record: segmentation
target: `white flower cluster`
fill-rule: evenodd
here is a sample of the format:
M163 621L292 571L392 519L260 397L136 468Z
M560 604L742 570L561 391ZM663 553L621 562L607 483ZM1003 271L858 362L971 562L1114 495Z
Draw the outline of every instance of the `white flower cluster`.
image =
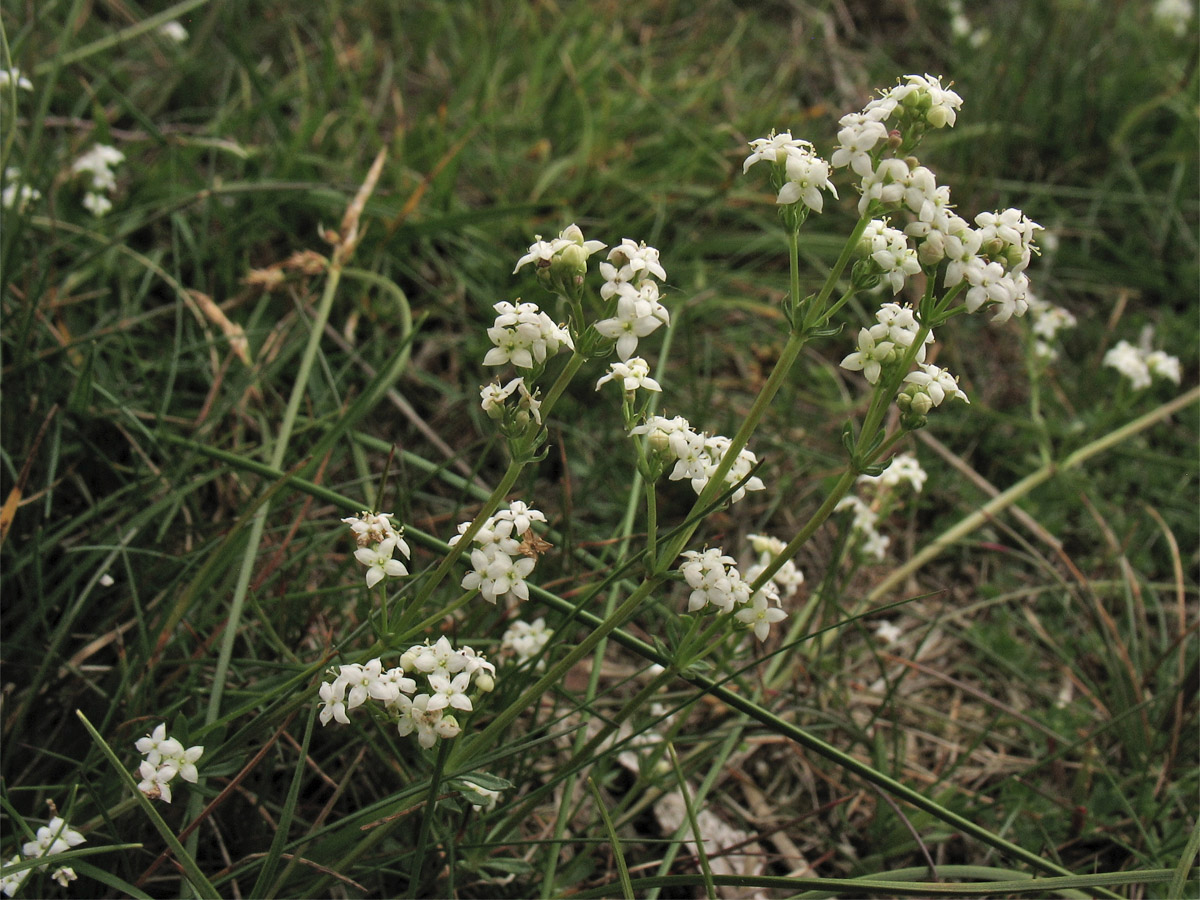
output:
M811 143L802 139L794 139L789 131L750 141L751 152L744 162L743 175L760 160L769 161L782 168L781 186L776 199L777 205L789 205L799 203L816 212L822 212L823 206L822 190L828 191L833 197L838 198L836 187L829 181L830 167L828 162L816 155Z
M859 113L846 114L839 121L838 146L830 160L835 168L848 166L858 175L866 177L873 173L878 156L877 147L888 142L889 130L886 124L890 121L897 130L914 127L920 130L953 126L963 100L957 93L942 86L937 76L906 75L900 84L881 92L881 96L873 100Z
M890 285L894 295L900 291L907 278L922 271L915 249L909 247L907 235L903 231L890 227L886 218L869 222L859 242L858 254L870 259L875 264L875 269Z
M1152 326L1147 326L1142 332L1138 346L1122 340L1105 354L1102 365L1115 369L1127 378L1135 390L1140 390L1150 386L1153 376L1163 378L1178 385L1181 380L1181 365L1179 359L1160 350L1152 350L1154 330Z
M492 327L486 331L494 346L486 355L482 364L492 366L510 364L521 369L532 369L537 365L542 365L550 357L558 353L562 346L574 349L568 332L557 324L534 303L518 301L515 305L502 300L493 306L497 316Z
M840 500L835 509L839 511L849 508L853 513L851 528L863 538L858 549L865 555L882 562L891 539L877 530L881 509L886 509L894 499L894 491L906 481L915 492L920 492L927 479L927 474L913 455L909 453L900 453L893 457L889 466L878 476L860 475L857 482L871 489L875 497L870 505L858 495L847 495Z
M662 325L669 324L669 312L660 301L659 281L665 281L666 274L660 263L658 249L624 238L620 245L613 248L599 268L606 281L599 292L606 302L616 298L615 316L595 322L594 327L599 334L616 341L616 350L621 361L628 363L636 350L638 340L649 335Z
M380 658L375 658L364 664L348 664L337 667L335 679L320 686L319 693L322 706L318 716L323 726L332 720L349 725L348 711L361 707L369 699L380 702L387 720L396 726L401 737L416 732L420 746L428 750L439 738L450 739L461 733L461 727L452 711L471 712L474 707L468 693L472 686L485 693L494 689L495 667L469 646L454 650L445 635L434 644L414 645L401 656L400 665L384 670ZM419 693L417 679L406 673L424 677L426 689Z
M516 500L506 509L498 511L486 520L474 537L476 547L471 550L472 570L462 579L461 586L467 590L477 589L488 602L495 603L502 597L510 596L522 601L530 599L526 579L535 567L538 551L527 546L536 537L532 532L532 522L547 522L544 513ZM458 533L447 542L454 547L470 527L469 522L458 525Z
M402 577L408 575L408 570L404 563L393 556L397 549L406 557L411 557L410 548L402 537L403 529L396 529L391 522L393 514L372 513L364 511L359 516L343 518L343 522L350 525L358 546L354 554L356 560L367 567L366 580L369 589L388 577Z
M36 829L36 840L25 843L22 847L22 854L26 859L49 857L66 851L86 841L83 835L71 828L64 819L56 815L47 824ZM48 869L48 864L5 875L0 871L0 890L6 897L12 897L22 885L32 871L42 872ZM64 888L78 877L72 868L63 866L57 869L51 874L52 879ZM9 862L9 866L21 862L22 855L16 855Z
M770 581L751 596L750 583L743 579L732 557L723 554L720 548L709 548L703 551L685 551L681 554L685 561L679 565L679 571L691 590L688 602L688 612L696 612L708 605L716 606L723 613L735 612L735 618L753 629L758 640L765 641L772 625L786 618L786 612L779 607L779 595Z
M654 392L661 392L661 385L654 379L650 377L650 366L642 357L633 357L624 362L615 362L610 365L608 373L600 378L596 384L596 391L605 383L619 380L626 394L634 394L639 388Z
M521 257L513 270L514 274L527 264L532 263L539 269L549 268L558 259L566 258L569 262L585 264L587 257L607 246L601 241L585 241L581 230L576 224L571 224L560 233L559 237L549 241L543 241L540 235L535 235L535 241L529 248L527 254Z
M512 420L519 424L527 424L530 418L539 426L542 422L540 411L541 405L537 388L532 394L526 385L523 377L518 377L501 386L498 381L482 386L480 392L482 409L491 419L504 420L507 412L511 413ZM514 410L507 406L508 398L518 391L518 400Z
M159 799L169 804L172 799L170 783L177 775L189 783L196 783L198 779L197 763L204 751L203 746L195 746L185 749L179 741L166 735L165 723L160 723L151 734L137 740L135 746L145 757L138 770L141 781L137 787L150 799Z
M851 528L863 538L859 548L864 555L872 557L879 561L883 560L890 541L889 537L880 533L876 526L879 517L877 512L857 495L847 495L838 502L835 512L850 508L853 512Z
M1057 358L1059 352L1051 343L1057 336L1059 331L1075 327L1077 323L1075 316L1066 309L1043 300L1029 292L1027 298L1034 341L1033 349L1036 357L1050 362Z
M778 538L766 535L750 534L748 538L752 550L757 556L756 562L747 569L745 577L752 584L763 570L786 550L786 544ZM767 584L782 598L788 598L795 595L804 581L804 574L791 559L785 561Z
M907 482L914 492L920 493L928 476L914 454L907 452L903 452L895 455L886 469L878 475L860 475L856 481L860 484L874 485L878 490L893 489Z
M116 183L112 168L124 161L125 155L110 145L96 144L72 164L72 174L90 174L90 187L82 202L84 207L96 217L102 217L112 210L112 203L108 195L116 190Z
M953 212L948 186L938 186L934 173L909 156L885 155L885 151L905 154L927 129L954 125L962 100L954 91L943 88L936 77L911 75L857 112L841 118L837 148L830 159L835 168L847 166L861 178L859 213L904 208L914 219L902 230L916 245L901 241L874 221L866 236L870 256L878 263L896 293L905 279L923 267L931 272L945 260L944 287L949 288L966 282L965 305L969 312L992 307L999 323L1027 309L1028 279L1024 272L1034 251L1034 236L1042 228L1016 209L982 213L975 217L975 227Z
M530 623L520 620L514 620L505 631L501 640L501 649L514 654L518 663L524 663L540 654L554 631L548 628L542 616ZM544 659L538 661L536 668L540 670L545 669Z
M862 371L870 384L878 384L884 367L900 360L916 339L920 331L920 325L911 306L889 302L882 305L876 312L877 323L869 328L861 328L858 339L857 350L844 358L840 365L851 371ZM916 363L924 363L927 344L932 343L934 334L930 331L917 351L915 359Z
M649 435L649 448L674 465L668 477L672 480L688 479L695 494L700 495L722 461L731 443L730 438L694 431L686 419L678 416L669 419L662 416L651 416L645 423L630 429L630 435ZM743 448L725 476L726 483L731 487L746 478L757 463L757 458L753 452ZM746 492L762 490L766 487L758 476L751 476L731 494L730 502L735 503L744 497Z
M31 186L22 183L20 170L15 167L9 167L4 170L4 186L0 196L0 205L5 209L13 209L19 212L23 211L28 204L41 198L41 192Z

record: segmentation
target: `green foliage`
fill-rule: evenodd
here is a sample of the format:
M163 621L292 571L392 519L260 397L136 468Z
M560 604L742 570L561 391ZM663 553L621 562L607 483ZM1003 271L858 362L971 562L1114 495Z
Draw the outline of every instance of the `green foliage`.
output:
M708 812L758 847L761 876L858 877L913 866L987 865L997 853L948 819L957 816L1068 872L1134 872L1153 885L1178 866L1197 818L1196 403L1043 484L880 600L905 632L898 645L877 642L871 588L940 534L1039 467L1090 446L1195 383L1198 302L1195 24L1178 41L1150 21L1149 4L1040 3L1018 16L1000 2L966 10L983 43L952 35L943 3L918 3L894 21L875 4L595 3L179 3L189 39L177 45L154 30L155 5L50 2L3 22L8 57L35 85L1 95L0 170L12 167L42 198L3 212L0 234L0 442L4 679L0 851L9 860L48 817L48 801L103 854L78 861L74 895L179 895L180 870L155 861L176 834L176 856L199 891L273 896L553 896L620 884L618 853L636 890L685 890L637 879L697 872L687 891L719 884L725 855L690 847L691 823L668 824L655 805L683 782L700 823ZM550 671L588 639L597 644L482 742L463 734L445 763L366 715L343 727L311 725L326 666L400 651L446 630L496 660L510 611L481 602L417 601L458 521L470 520L506 472L504 448L477 402L493 302L545 296L530 268L510 273L534 234L555 235L572 220L612 246L628 235L663 249L673 327L661 372L670 411L733 435L786 350L787 243L769 191L739 173L747 139L789 128L828 154L841 116L904 72L944 72L966 100L959 128L922 148L964 214L1018 204L1055 236L1031 271L1037 293L1076 313L1056 364L1033 363L1027 325L956 317L938 332L973 404L939 411L929 428L950 459L912 442L932 476L922 494L884 517L893 542L883 563L862 559L837 516L818 528L797 559L808 579L792 632L751 660L739 644L653 679L695 635L669 580L639 598L637 629L596 631L642 584L633 449L591 363L554 406L545 459L511 485L551 518L531 606L561 635L542 660ZM749 533L796 534L840 482L843 423L867 415L867 391L837 365L879 299L859 294L834 319L843 332L807 346L753 439L772 490L710 516L703 540L735 546ZM391 509L410 527L415 580L368 592L338 519L368 508ZM162 722L185 746L204 745L200 784L153 808L112 770L138 767L133 742ZM308 374L301 357L329 283L324 229L336 230L379 149L388 153ZM1133 391L1101 358L1118 339L1136 342L1145 325L1184 366L1184 383ZM818 291L855 220L844 197L801 231L799 297ZM121 148L111 214L94 219L71 163L97 142ZM517 709L545 671L506 660L471 729ZM659 490L659 521L676 526L696 501L686 484ZM300 370L306 383L289 440L276 444ZM472 808L467 783L504 792L494 810ZM223 657L233 596L246 598ZM43 873L17 896L59 890Z

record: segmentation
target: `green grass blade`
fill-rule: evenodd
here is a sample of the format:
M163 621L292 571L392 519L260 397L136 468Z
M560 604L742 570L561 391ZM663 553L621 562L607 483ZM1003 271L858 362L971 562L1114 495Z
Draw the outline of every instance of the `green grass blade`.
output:
M161 817L151 802L138 788L137 784L115 753L82 712L77 710L76 714L103 754L110 762L124 784L132 793L139 806L171 850L197 895L205 900L218 900L221 896L200 870L195 860L189 855L172 830Z

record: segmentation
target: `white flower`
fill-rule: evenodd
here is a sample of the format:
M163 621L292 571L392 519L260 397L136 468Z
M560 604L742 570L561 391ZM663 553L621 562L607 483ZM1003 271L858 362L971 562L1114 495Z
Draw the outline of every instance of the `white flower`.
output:
M14 872L7 874L0 873L0 892L3 892L5 896L12 897L22 885L32 870L33 869L25 869L18 872ZM23 860L20 854L16 855L8 862L6 867L11 867Z
M19 68L14 67L10 69L4 69L0 68L0 90L7 90L14 82L18 88L23 90L32 91L34 86L31 81L21 73Z
M339 678L332 682L322 684L319 689L319 695L323 705L319 713L320 722L324 727L332 718L341 724L349 724L346 705L344 697L346 684Z
M826 161L807 150L801 150L788 153L785 165L787 181L780 190L776 201L778 205L786 205L800 202L818 213L822 212L823 204L822 190L829 191L836 199L838 195L835 187L829 180L830 167Z
M54 816L46 826L38 827L35 841L23 843L22 854L28 858L49 856L63 852L86 841L82 834L70 827L62 817Z
M875 169L863 176L860 186L861 195L858 207L859 214L864 215L874 202L889 207L903 202L909 176L908 164L903 160L894 158L887 158L880 161Z
M788 158L794 152L811 152L812 144L802 139L793 139L790 132L785 131L778 134L772 133L768 137L753 140L749 143L752 153L745 159L743 167L743 173L760 160L776 162L781 154Z
M460 585L465 589L470 590L477 588L486 601L496 603L499 598L510 593L519 600L528 600L528 586L525 579L532 571L536 563L535 559L528 557L521 557L515 560L504 553L495 550L490 556L482 550L473 550L471 556L475 569L467 574Z
M503 365L510 362L518 368L530 369L545 362L547 358L559 352L560 346L571 346L570 336L533 303L523 302L516 305L502 301L493 305L498 314L493 326L486 331L494 346L483 359L483 365Z
M876 531L863 531L864 541L861 548L864 555L869 556L879 561L883 561L885 557L888 546L890 546L890 537L882 534Z
M768 601L769 593L765 590L760 590L754 596L749 605L738 611L735 615L738 620L752 627L756 637L760 642L765 641L769 634L771 625L775 624L787 618L786 612L777 606L770 605Z
M762 572L786 550L786 544L781 540L772 536L752 534L748 536L751 548L758 556L756 563L746 570L745 577L748 582L754 583ZM764 588L768 586L784 596L793 596L804 581L803 573L792 560L785 560Z
M886 127L879 121L859 113L845 115L839 122L838 144L830 160L834 168L849 166L858 176L867 176L873 169L871 153L878 144L887 139L888 132Z
M491 418L497 419L502 416L506 400L516 391L519 385L523 385L523 378L519 377L510 381L502 387L497 381L481 387L480 393L482 410Z
M77 880L77 875L73 869L69 867L60 867L53 872L51 878L64 888L68 886L70 882Z
M515 654L519 664L539 655L554 631L546 627L544 618L540 617L531 623L527 623L521 620L514 620L505 631L501 641L501 648ZM544 660L539 660L538 669L544 668Z
M1145 357L1146 364L1152 374L1166 379L1178 385L1181 380L1181 364L1177 357L1168 355L1163 350L1149 352Z
M600 378L595 385L597 390L605 383L619 378L625 392L631 394L640 388L656 392L661 392L661 385L654 379L649 376L650 368L648 363L640 357L632 357L626 362L616 362L611 364L608 373Z
M547 521L544 513L529 506L525 502L517 500L510 503L508 509L498 510L493 518L499 523L507 521L512 523L513 530L516 534L523 535L530 530L533 522L545 523Z
M663 308L640 296L622 292L618 298L616 316L594 323L595 330L605 337L616 340L616 349L621 361L626 362L631 358L636 350L638 340L649 335L664 323L656 313Z
M886 221L875 220L871 224L876 226L869 237L864 233L863 242L869 241L870 257L891 286L894 294L899 292L903 286L906 278L921 271L921 266L915 250L908 246L907 237L903 231L887 226Z
M732 486L746 478L745 482L730 495L729 502L734 504L744 498L746 491L759 491L765 489L765 483L757 476L747 477L758 462L756 454L743 447L724 478L727 485ZM698 495L702 492L724 458L732 442L729 438L718 435L705 438L705 451L709 460L703 478L692 478L692 488Z
M750 602L749 585L743 581L731 557L724 555L719 548L709 548L703 552L685 551L681 554L686 561L679 566L679 571L691 589L688 605L688 612L695 612L710 604L725 612L731 612L735 607Z
M361 563L367 567L366 582L369 589L389 576L398 577L406 576L409 572L403 562L392 557L395 550L399 545L406 551L407 545L393 537L389 537L373 548L361 547L355 551L354 556Z
M165 723L160 723L151 734L139 739L135 743L136 749L152 763L157 764L162 758L162 748L165 742L169 740L167 736Z
M651 277L666 281L666 274L659 260L659 251L643 242L639 244L631 239L625 238L620 245L611 249L605 262L600 263L599 270L605 282L600 291L602 299L609 299L618 292L622 284L633 284L637 286Z
M1076 317L1066 309L1043 300L1028 292L1027 300L1031 317L1032 333L1045 341L1050 341L1054 339L1059 331L1076 326L1077 322Z
M87 192L82 201L83 207L93 214L92 215L98 218L102 217L112 210L113 206L112 202L103 194L95 192Z
M535 241L529 248L527 254L520 259L513 271L517 272L525 265L532 262L539 268L548 267L563 250L571 246L581 247L585 258L607 246L601 241L585 241L582 232L574 223L561 232L558 238L548 242L541 240L541 235L535 235Z
M1152 10L1152 16L1156 24L1171 32L1176 37L1183 37L1186 33L1194 13L1192 0L1157 0Z
M29 203L40 199L41 193L33 187L20 183L20 170L14 167L4 169L4 187L0 195L0 206L6 209L14 209L20 213Z
M158 34L171 41L177 44L185 42L188 38L188 33L185 27L179 22L175 20L171 20L160 25L157 30Z
M958 398L969 404L969 400L958 384L957 378L952 375L946 370L931 364L920 364L919 371L912 372L905 376L904 381L918 386L925 393L929 395L935 407L940 405L947 398Z
M895 361L898 355L895 343L886 337L890 337L886 325L878 324L869 328L860 329L857 350L846 356L839 365L851 371L862 371L868 382L873 385L879 382L883 365Z
M165 764L157 766L147 760L142 762L138 770L141 780L138 786L139 790L150 799L160 799L167 804L173 800L170 783L178 772L172 764Z
M888 645L896 642L902 635L901 629L887 620L882 620L878 624L874 632L875 638L883 644Z
M115 180L111 169L125 160L124 153L111 146L96 144L72 164L72 174L91 174L93 191L112 191L115 187Z
M451 708L469 712L473 709L471 701L465 694L469 687L470 676L465 670L452 677L444 673L438 672L431 673L428 678L429 684L433 692L432 696L427 705L428 710Z
M1143 354L1139 349L1122 339L1117 345L1107 351L1103 359L1103 365L1114 368L1123 375L1130 380L1134 389L1142 389L1151 385L1150 371Z

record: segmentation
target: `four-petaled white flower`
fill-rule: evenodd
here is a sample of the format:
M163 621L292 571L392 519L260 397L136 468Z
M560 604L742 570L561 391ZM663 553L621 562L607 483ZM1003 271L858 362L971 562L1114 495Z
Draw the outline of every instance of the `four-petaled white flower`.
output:
M408 571L403 562L393 556L396 547L404 542L390 537L373 547L363 547L356 550L354 555L357 560L367 567L366 580L368 588L373 587L387 576L400 577L407 575Z
M650 371L649 365L642 357L631 357L625 362L615 362L610 365L608 373L600 378L596 384L597 391L604 383L619 379L624 391L631 394L640 389L657 392L661 392L661 385L649 375Z
M737 619L747 625L751 626L757 639L761 642L766 640L769 635L771 625L775 624L787 618L787 613L781 608L768 602L771 597L767 590L760 590L754 595L749 604L734 614Z

